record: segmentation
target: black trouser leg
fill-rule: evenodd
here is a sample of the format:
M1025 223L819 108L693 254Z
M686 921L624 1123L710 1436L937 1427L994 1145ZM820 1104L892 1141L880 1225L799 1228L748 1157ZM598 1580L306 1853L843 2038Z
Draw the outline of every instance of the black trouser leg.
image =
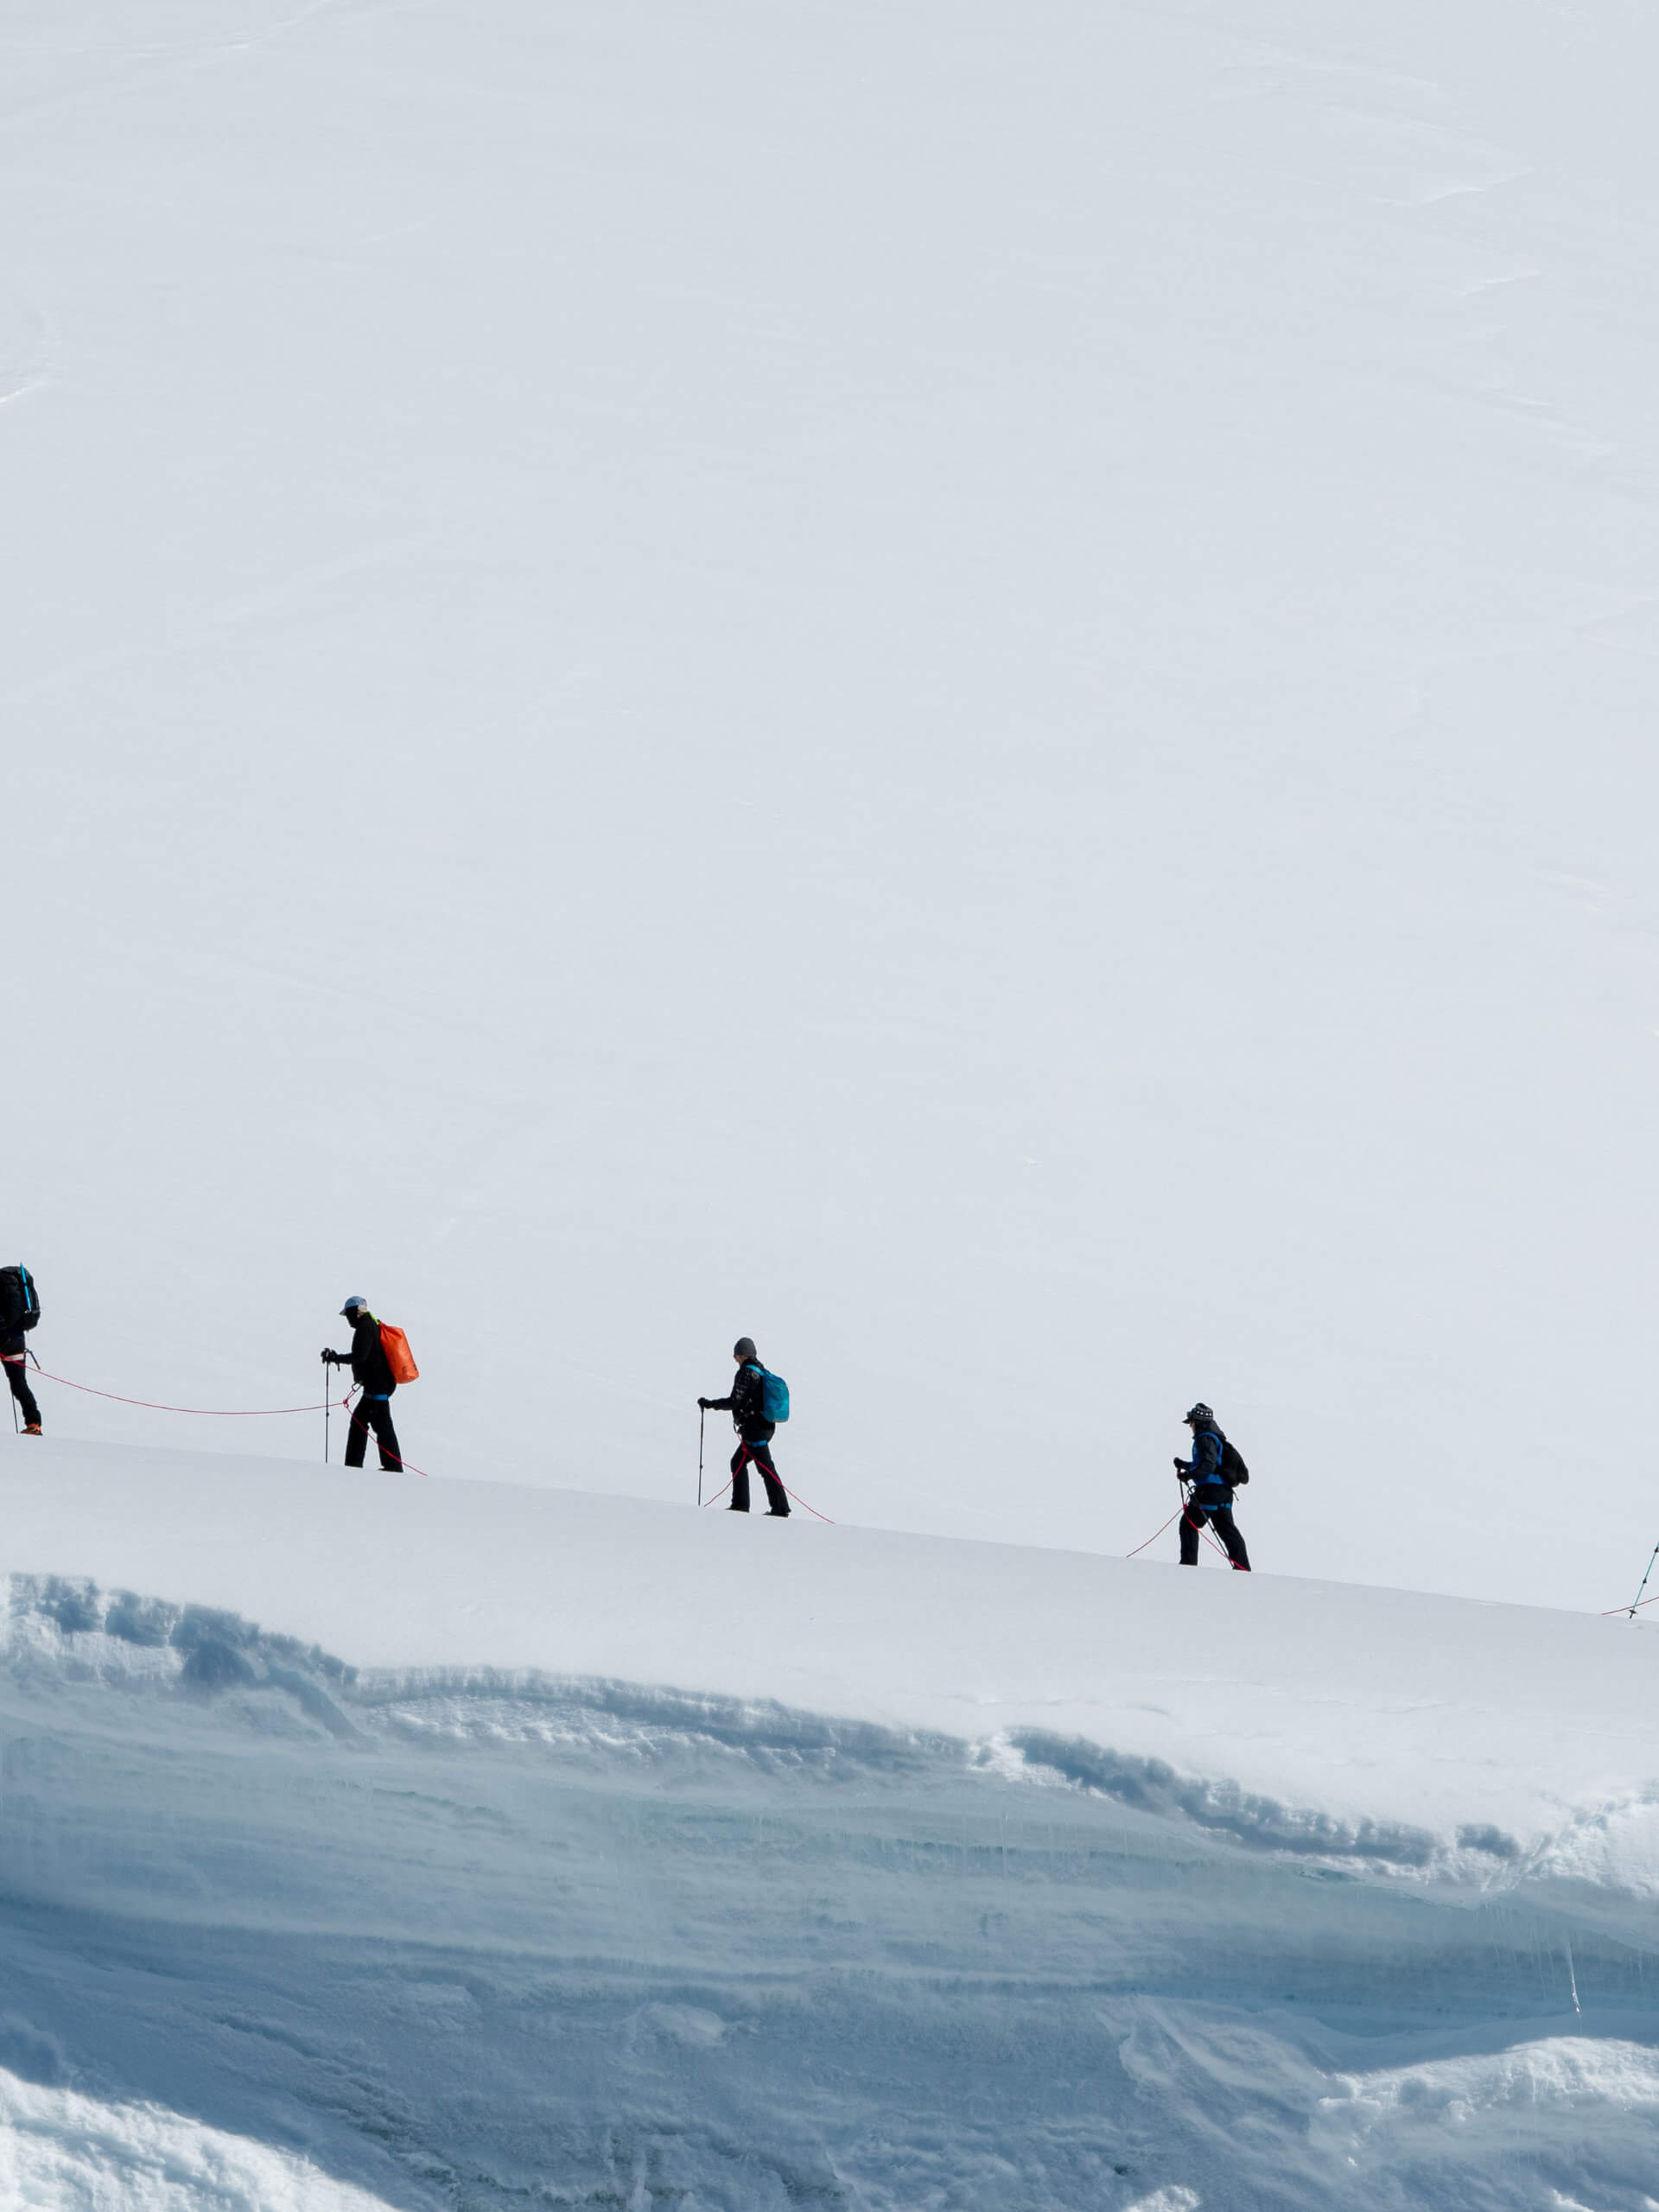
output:
M1230 1507L1202 1509L1189 1503L1183 1513L1180 1527L1180 1564L1195 1567L1198 1563L1200 1531L1206 1523L1213 1528L1235 1568L1250 1572L1249 1555L1242 1533L1237 1529Z
M367 1401L370 1423L378 1445L380 1465L383 1471L402 1471L403 1465L389 1401Z
M1184 1507L1179 1527L1179 1561L1183 1566L1196 1567L1198 1563L1200 1532L1208 1517L1206 1514L1189 1503Z
M18 1406L25 1423L39 1425L40 1421L39 1407L28 1381L24 1354L21 1348L5 1347L5 1370L11 1393Z
M364 1398L350 1410L345 1465L352 1469L363 1467L369 1435L372 1430L378 1447L380 1465L383 1471L401 1471L403 1464L388 1401Z
M1236 1525L1230 1508L1218 1508L1210 1513L1210 1521L1235 1567L1243 1571L1249 1571L1250 1563L1244 1539Z
M750 1447L751 1457L760 1470L767 1496L769 1511L779 1517L786 1517L790 1510L788 1499L772 1459L770 1444L757 1443Z
M751 1455L748 1445L740 1444L731 1460L732 1495L729 1510L746 1512L750 1510L749 1483L747 1469Z
M388 1402L377 1404L375 1410L378 1417L374 1424L380 1451L380 1463L383 1470L402 1471L404 1464Z

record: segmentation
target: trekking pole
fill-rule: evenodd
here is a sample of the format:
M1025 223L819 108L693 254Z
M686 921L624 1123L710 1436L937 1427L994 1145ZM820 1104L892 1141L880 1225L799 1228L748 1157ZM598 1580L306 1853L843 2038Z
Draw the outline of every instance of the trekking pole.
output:
M697 1503L701 1508L703 1479L704 1434L706 1411L700 1405L699 1425L699 1448L697 1495Z
M327 1381L328 1363L325 1363L325 1465L329 1465L329 1425L331 1412L331 1396L332 1384Z
M1651 1574L1656 1560L1659 1560L1659 1545L1656 1545L1655 1550L1649 1560L1636 1599L1629 1611L1628 1618L1632 1618L1641 1604L1643 1592L1649 1579Z
M30 1347L26 1344L22 1354L17 1357L17 1363L22 1367L26 1381L29 1364L32 1358L36 1370L40 1372L40 1364L37 1356L34 1355ZM20 1433L21 1427L18 1403L16 1395L12 1394L11 1400L15 1433Z

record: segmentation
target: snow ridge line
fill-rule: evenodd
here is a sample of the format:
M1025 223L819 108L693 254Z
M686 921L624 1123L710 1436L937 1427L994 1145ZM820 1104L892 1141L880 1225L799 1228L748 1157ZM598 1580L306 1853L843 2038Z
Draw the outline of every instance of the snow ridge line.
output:
M1227 1781L1207 1781L1182 1774L1160 1759L1117 1751L1077 1738L1063 1738L1041 1730L1012 1730L1005 1740L1027 1765L1051 1770L1072 1783L1154 1815L1186 1821L1249 1847L1337 1859L1356 1859L1402 1871L1424 1872L1444 1859L1444 1840L1414 1825L1372 1821L1344 1821L1327 1813L1292 1807ZM1517 1840L1490 1825L1459 1827L1455 1847L1507 1865L1519 1861L1522 1850Z
M1357 1873L1514 1878L1526 1871L1522 1846L1493 1826L1461 1826L1450 1837L1406 1823L1342 1818L1248 1790L1230 1780L1184 1774L1165 1761L1038 1729L1016 1729L980 1741L798 1709L777 1702L622 1680L480 1668L359 1670L322 1649L219 1609L100 1589L91 1580L16 1573L10 1580L4 1670L17 1680L118 1693L188 1697L267 1739L273 1732L367 1752L392 1741L634 1766L641 1771L749 1772L834 1786L881 1787L974 1777L1077 1789L1255 1853Z

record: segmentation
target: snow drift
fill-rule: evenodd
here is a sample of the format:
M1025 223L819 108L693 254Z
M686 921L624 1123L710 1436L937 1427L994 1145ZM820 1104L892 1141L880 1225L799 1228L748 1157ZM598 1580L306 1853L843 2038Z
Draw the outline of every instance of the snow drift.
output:
M1648 2207L1659 2104L1651 1955L1659 1821L1648 1729L1659 1641L1649 1628L1447 1600L724 1516L625 1499L54 1445L11 1453L0 1506L10 1616L0 1690L3 2100L25 2202L197 2207L302 2202L426 2208L549 2204L1036 2208Z

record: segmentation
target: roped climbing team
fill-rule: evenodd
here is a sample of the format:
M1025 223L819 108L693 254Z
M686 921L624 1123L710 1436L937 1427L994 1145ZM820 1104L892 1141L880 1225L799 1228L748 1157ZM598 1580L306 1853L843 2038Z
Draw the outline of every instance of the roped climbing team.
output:
M401 1330L384 1331L362 1295L347 1297L340 1313L353 1324L350 1351L324 1348L321 1358L331 1366L348 1365L362 1395L351 1416L344 1463L349 1468L362 1468L371 1433L376 1440L382 1471L398 1471L404 1465L390 1407L398 1385L394 1355L408 1380L417 1373ZM1235 1570L1250 1572L1249 1552L1233 1516L1236 1488L1249 1481L1249 1466L1222 1431L1210 1406L1199 1401L1183 1416L1192 1437L1191 1457L1173 1462L1184 1491L1179 1536L1180 1564L1196 1567L1202 1531L1212 1529ZM744 1335L732 1347L736 1371L730 1393L721 1398L699 1397L700 1410L730 1411L740 1442L731 1461L731 1510L747 1514L750 1509L749 1466L757 1467L766 1489L768 1517L790 1518L790 1504L771 1452L778 1422L789 1417L788 1387L760 1362L753 1339ZM27 1336L41 1318L38 1289L26 1266L0 1266L0 1357L25 1435L41 1434L41 1411L29 1382Z

